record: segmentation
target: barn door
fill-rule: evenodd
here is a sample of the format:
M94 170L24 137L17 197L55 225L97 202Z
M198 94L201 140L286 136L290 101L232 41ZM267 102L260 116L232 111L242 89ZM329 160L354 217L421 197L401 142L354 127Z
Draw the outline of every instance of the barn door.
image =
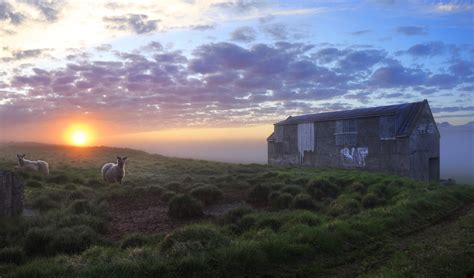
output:
M439 157L435 157L433 158L429 158L429 180L432 181L439 181L440 173L440 168Z

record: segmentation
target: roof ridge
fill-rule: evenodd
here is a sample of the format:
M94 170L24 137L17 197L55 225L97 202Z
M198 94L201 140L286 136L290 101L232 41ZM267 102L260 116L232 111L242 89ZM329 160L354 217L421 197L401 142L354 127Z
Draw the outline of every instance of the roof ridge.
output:
M306 122L326 121L335 120L340 120L352 118L361 118L377 116L397 114L402 110L409 109L413 108L425 102L426 100L417 102L396 104L390 105L371 107L367 107L348 110L343 110L323 112L311 114L308 114L290 117L282 121L276 123L275 125L294 124Z

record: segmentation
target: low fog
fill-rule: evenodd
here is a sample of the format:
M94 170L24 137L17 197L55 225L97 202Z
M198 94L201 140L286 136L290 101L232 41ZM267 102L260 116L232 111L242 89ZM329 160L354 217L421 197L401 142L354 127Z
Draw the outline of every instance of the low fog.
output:
M220 161L238 163L266 163L267 159L267 150L266 137L259 140L234 140L198 142L192 142L191 138L189 142L178 142L174 143L166 142L140 142L125 144L129 147L140 149L150 152L175 157L189 158ZM459 183L474 183L474 124L472 123L460 126L453 126L447 123L438 124L441 135L441 179L453 178Z

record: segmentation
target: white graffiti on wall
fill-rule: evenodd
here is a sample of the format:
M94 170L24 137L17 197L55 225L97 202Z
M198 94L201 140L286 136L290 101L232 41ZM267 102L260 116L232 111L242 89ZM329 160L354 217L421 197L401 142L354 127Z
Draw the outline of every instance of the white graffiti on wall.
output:
M368 147L360 147L354 148L356 147L349 148L345 147L340 150L341 158L342 162L344 166L348 166L365 167L366 165L366 158L368 155Z

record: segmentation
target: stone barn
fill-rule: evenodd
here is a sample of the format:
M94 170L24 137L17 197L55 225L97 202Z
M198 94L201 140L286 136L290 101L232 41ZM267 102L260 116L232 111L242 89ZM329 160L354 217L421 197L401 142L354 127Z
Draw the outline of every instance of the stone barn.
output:
M268 163L274 165L303 165L317 167L352 168L383 172L412 178L425 181L438 181L440 170L440 135L435 122L427 100L420 102L369 108L322 113L290 117L283 121L274 124L274 131L268 138Z

